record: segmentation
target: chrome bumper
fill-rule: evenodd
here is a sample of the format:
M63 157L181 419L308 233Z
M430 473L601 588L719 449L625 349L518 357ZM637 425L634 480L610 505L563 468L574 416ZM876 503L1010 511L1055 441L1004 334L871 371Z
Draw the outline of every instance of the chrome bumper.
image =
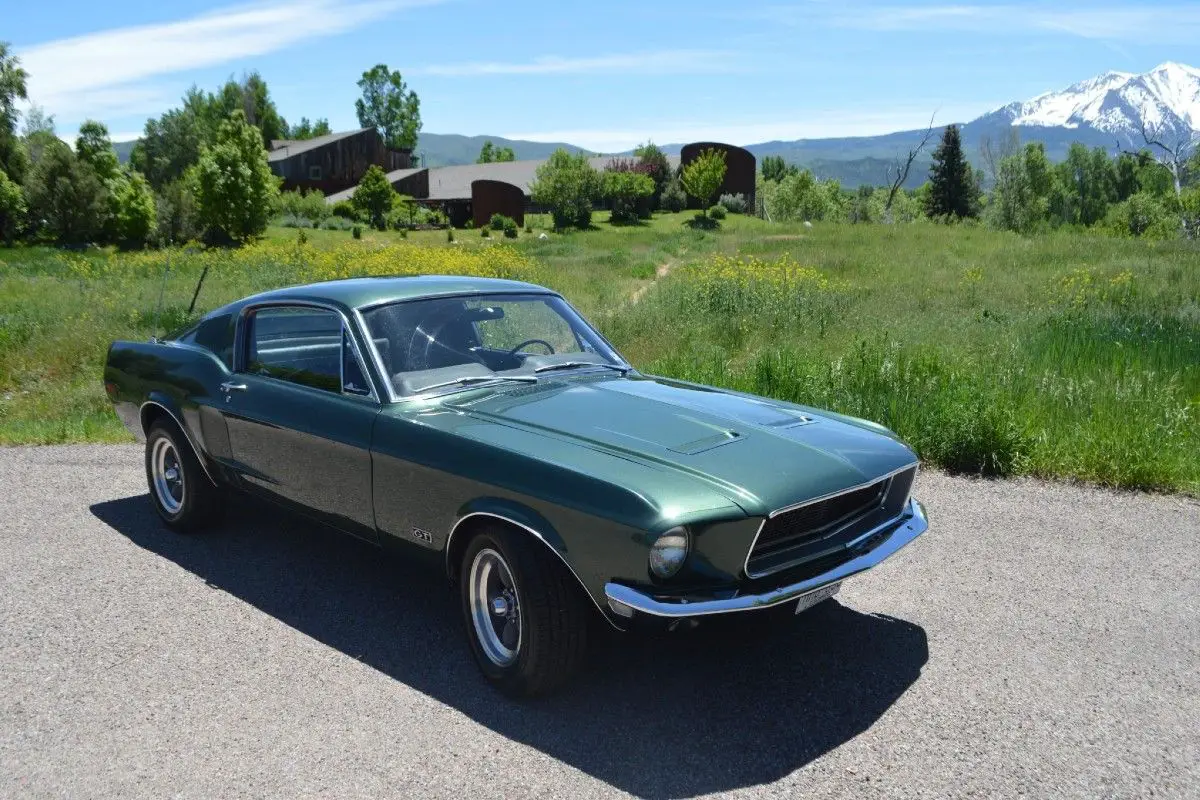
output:
M909 503L908 513L901 519L886 540L873 549L827 572L806 580L759 594L741 595L726 599L698 601L674 600L658 600L636 589L620 584L609 582L604 586L609 608L619 617L632 618L639 613L664 618L683 618L757 610L795 601L805 595L868 570L884 561L927 530L928 524L924 507L913 498Z

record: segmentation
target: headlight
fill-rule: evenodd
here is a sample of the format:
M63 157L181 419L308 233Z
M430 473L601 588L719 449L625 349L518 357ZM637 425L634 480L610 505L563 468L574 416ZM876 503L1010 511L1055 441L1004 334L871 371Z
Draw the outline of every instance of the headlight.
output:
M687 529L681 526L669 530L660 535L650 550L649 562L650 570L656 576L662 578L669 578L678 572L687 556L690 544L690 539Z

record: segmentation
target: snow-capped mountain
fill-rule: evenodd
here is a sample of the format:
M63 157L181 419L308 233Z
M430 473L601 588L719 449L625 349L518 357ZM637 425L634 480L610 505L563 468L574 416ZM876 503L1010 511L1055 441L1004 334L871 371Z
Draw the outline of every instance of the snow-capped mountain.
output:
M1005 116L1011 125L1035 127L1088 128L1130 139L1140 139L1143 123L1147 129L1177 135L1193 131L1200 132L1200 69L1169 61L1144 74L1109 72L1075 84L1062 91L1045 93L1027 101L1012 103L987 116Z

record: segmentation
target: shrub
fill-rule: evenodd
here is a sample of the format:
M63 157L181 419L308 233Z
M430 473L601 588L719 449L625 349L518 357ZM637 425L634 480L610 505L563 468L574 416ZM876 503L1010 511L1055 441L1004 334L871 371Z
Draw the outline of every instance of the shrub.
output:
M1159 239L1173 238L1179 235L1181 228L1179 216L1169 210L1159 198L1144 192L1138 192L1122 202L1110 206L1102 225L1112 235L1124 237L1143 237Z
M331 214L331 209L326 203L323 193L317 190L305 192L294 190L279 193L278 207L281 214L305 218L312 222L314 227Z
M306 228L311 227L312 223L307 218L291 214L285 214L278 218L277 223L280 227L289 228Z
M299 229L297 237L297 244L300 246L304 246L308 240L307 235L303 229Z
M536 178L530 189L533 202L550 210L556 229L571 227L587 228L590 224L593 203L598 194L599 176L582 154L572 155L560 148L554 152L548 160L537 169Z
M490 238L490 227L487 225L485 225L480 228L480 233L482 238Z
M729 213L742 214L746 213L748 206L745 196L740 194L722 194L717 202Z
M491 216L489 223L491 229L502 231L505 236L509 238L516 238L518 229L515 220L505 215L496 213Z
M663 192L660 199L660 207L672 213L677 213L685 209L687 204L687 197L678 180L672 180L666 187Z
M446 229L447 237L447 242L451 243L455 241L455 237L453 228L449 227Z
M709 208L708 215L711 219L720 220L725 219L727 214L726 208L720 204L716 204Z
M348 200L342 200L337 202L332 206L331 211L332 215L341 218L352 221L357 220L357 211L353 203Z
M612 210L611 221L618 223L635 223L642 215L641 211L643 207L648 208L648 202L654 192L655 184L650 176L634 171L619 171L610 169L602 174L601 188L603 196L612 202Z
M524 227L525 233L530 234L533 232L533 228L531 223L530 222L526 222L525 229Z
M335 230L346 231L351 229L354 224L350 220L337 216L330 216L321 223L320 228L327 230Z
M352 228L352 235L354 239L362 239L362 227L356 224Z
M385 174L377 165L372 165L366 172L355 191L351 202L359 213L374 227L379 230L386 230L388 217L398 196Z

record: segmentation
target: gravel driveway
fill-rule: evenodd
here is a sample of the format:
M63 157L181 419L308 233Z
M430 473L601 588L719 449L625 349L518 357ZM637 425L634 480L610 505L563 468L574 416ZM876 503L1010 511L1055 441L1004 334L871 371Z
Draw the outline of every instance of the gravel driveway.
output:
M1200 779L1200 505L1193 500L1116 493L1029 481L983 482L925 473L917 489L931 516L931 531L877 570L848 584L839 598L763 637L736 630L600 643L593 668L559 697L520 706L485 686L472 664L453 598L433 571L382 558L367 545L251 506L214 534L187 539L159 527L145 495L140 446L68 446L0 451L0 796L143 797L594 797L630 794L659 798L707 795L846 797L1199 797Z

